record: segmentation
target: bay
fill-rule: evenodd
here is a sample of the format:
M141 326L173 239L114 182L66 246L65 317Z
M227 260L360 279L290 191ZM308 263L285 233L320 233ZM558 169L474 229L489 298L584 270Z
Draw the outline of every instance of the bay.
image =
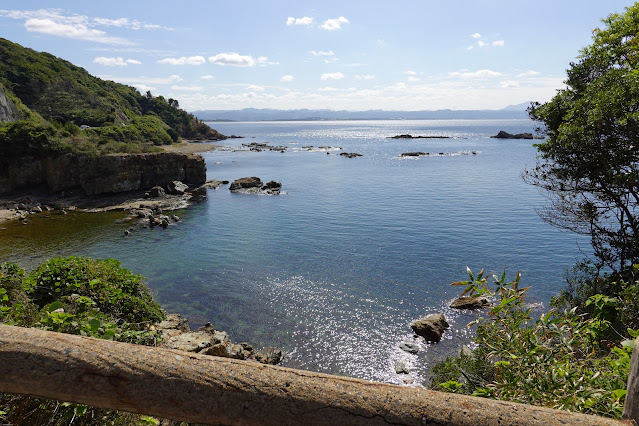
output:
M209 191L206 201L178 213L183 221L167 230L143 230L124 237L125 225L114 224L123 213L35 217L27 227L11 222L0 235L0 261L14 261L28 268L52 256L77 255L118 258L127 267L147 277L147 282L166 311L184 313L195 327L208 321L231 334L234 340L282 347L287 354L283 365L394 383L426 384L431 363L458 351L473 335L465 325L476 316L447 308L460 289L449 284L466 277L465 268L501 273L506 266L509 278L521 271L523 284L531 285L530 302L545 303L564 286L563 272L589 251L588 239L558 230L544 223L535 212L545 201L535 188L522 182L521 173L535 164L536 151L531 140L503 140L489 138L500 130L517 133L534 131L530 120L395 120L391 121L351 121L208 123L223 134L245 137L223 141L221 150L205 153L208 179L232 180L249 175L282 182L284 194L277 196L231 194L227 187ZM452 326L441 343L428 345L414 338L408 325L413 318L444 311ZM241 145L253 142L287 146L286 152L248 151ZM416 342L422 350L415 356L398 349L401 341ZM445 139L388 139L395 134L449 137ZM434 155L402 159L401 152L425 151ZM402 362L411 370L409 375L395 374L395 363ZM358 152L362 157L344 158L339 152Z

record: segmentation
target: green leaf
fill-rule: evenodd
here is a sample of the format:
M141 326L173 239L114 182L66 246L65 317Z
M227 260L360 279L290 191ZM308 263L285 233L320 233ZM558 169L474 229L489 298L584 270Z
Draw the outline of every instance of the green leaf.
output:
M55 301L48 305L47 310L47 312L51 313L52 312L58 309L63 308L64 308L64 304L63 303L59 301Z

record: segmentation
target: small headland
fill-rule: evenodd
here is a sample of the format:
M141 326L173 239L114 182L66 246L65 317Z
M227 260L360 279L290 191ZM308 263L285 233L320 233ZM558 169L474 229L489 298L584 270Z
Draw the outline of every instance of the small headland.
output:
M543 137L539 136L535 136L531 133L526 133L512 134L502 130L500 131L499 131L497 135L491 136L491 138L502 139L543 139Z
M387 139L447 139L451 138L450 136L436 135L430 135L424 136L420 135L414 136L410 134L399 134L401 135L390 136L392 137L387 137Z

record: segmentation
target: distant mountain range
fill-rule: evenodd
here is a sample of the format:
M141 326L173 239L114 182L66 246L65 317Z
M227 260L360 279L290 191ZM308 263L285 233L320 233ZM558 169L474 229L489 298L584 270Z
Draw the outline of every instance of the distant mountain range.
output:
M339 120L397 120L420 119L521 119L528 118L526 111L531 102L528 102L516 105L511 105L499 110L452 110L448 109L431 111L392 111L378 110L354 111L321 109L317 110L304 109L292 110L260 109L248 108L240 110L205 110L193 111L192 114L204 121L312 121Z

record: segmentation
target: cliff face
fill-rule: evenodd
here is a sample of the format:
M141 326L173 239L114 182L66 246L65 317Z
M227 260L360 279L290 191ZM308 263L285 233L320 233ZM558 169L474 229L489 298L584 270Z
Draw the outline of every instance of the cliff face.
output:
M3 88L0 85L0 123L17 121L20 117L20 114L12 101L8 98L4 92Z
M12 164L5 170L0 170L0 195L17 190L36 187L45 187L51 192L68 191L66 190L80 191L87 195L92 195L148 189L156 185L165 185L175 180L179 180L190 186L200 186L206 182L206 169L204 159L200 156L175 153L152 153L148 154L124 154L93 157L74 154L38 159L24 158Z

